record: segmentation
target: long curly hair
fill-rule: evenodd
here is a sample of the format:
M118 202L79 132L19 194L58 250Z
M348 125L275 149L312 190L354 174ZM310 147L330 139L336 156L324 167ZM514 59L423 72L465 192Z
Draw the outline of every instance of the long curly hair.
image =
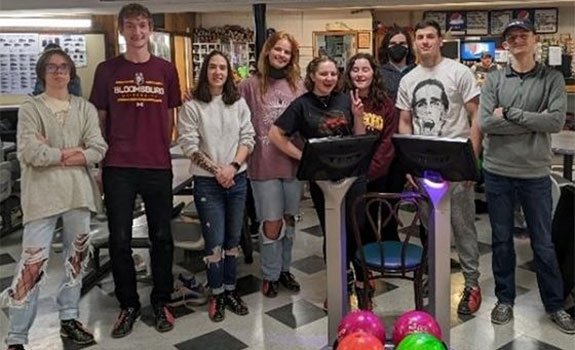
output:
M358 53L351 57L348 61L344 75L344 87L345 91L350 91L355 90L355 86L351 78L351 72L356 61L360 59L364 59L368 61L373 71L373 78L369 89L368 98L368 104L374 107L379 107L383 105L388 97L383 80L383 76L375 59L371 54L365 53Z
M378 57L381 64L387 64L389 61L389 45L391 40L394 36L398 34L402 34L406 37L406 41L408 50L406 57L406 64L409 65L415 63L416 57L413 46L413 42L412 35L404 28L397 26L395 26L388 30L382 40L381 45L378 52Z
M262 97L266 94L268 87L268 80L270 69L269 54L279 40L286 39L291 44L291 58L288 64L284 69L286 73L286 79L293 93L296 93L298 87L298 83L301 79L300 75L301 71L299 64L300 55L299 44L291 34L283 31L279 31L271 35L266 41L259 56L258 63L258 69L257 76L260 82L260 92Z
M229 59L225 54L217 50L213 50L204 59L201 68L197 84L192 94L193 98L207 103L212 100L212 96L209 90L208 69L209 63L212 57L219 55L225 59L227 67L227 77L223 87L222 100L227 105L231 105L241 98L233 77L233 73Z

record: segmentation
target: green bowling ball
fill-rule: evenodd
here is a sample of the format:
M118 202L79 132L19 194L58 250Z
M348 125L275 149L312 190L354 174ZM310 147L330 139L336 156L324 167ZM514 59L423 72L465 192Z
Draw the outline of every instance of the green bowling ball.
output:
M438 339L432 335L425 333L412 333L404 338L399 344L396 348L396 350L446 350L444 344Z

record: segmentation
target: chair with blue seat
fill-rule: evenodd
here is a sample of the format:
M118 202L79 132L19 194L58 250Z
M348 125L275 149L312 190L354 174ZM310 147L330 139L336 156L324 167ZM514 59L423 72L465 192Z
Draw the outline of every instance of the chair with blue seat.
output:
M390 278L399 278L413 281L415 305L417 310L423 310L423 274L426 261L427 250L425 246L416 242L420 229L420 205L425 199L420 193L368 193L357 198L353 204L353 215L351 219L358 249L354 257L358 262L369 281L377 279ZM382 230L393 218L397 221L400 241L389 241L382 237ZM360 228L359 215L365 215L365 228ZM362 300L362 305L368 305L367 300ZM367 294L357 296L366 299Z

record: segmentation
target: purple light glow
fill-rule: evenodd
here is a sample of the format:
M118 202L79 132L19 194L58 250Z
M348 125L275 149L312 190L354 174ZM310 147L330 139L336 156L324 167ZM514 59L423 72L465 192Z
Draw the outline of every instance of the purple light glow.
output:
M440 182L436 182L425 178L423 179L425 187L436 189L441 189L447 186L447 182L444 181Z
M434 205L436 207L448 190L448 182L444 181L440 182L437 182L424 178L422 182Z

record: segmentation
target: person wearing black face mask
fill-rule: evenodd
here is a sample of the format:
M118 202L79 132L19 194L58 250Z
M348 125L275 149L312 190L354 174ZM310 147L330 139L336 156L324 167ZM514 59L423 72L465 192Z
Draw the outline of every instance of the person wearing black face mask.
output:
M398 27L392 27L386 34L383 39L379 52L379 58L386 88L389 96L395 103L400 80L406 74L415 66L415 56L412 47L412 40L410 35L405 29Z

